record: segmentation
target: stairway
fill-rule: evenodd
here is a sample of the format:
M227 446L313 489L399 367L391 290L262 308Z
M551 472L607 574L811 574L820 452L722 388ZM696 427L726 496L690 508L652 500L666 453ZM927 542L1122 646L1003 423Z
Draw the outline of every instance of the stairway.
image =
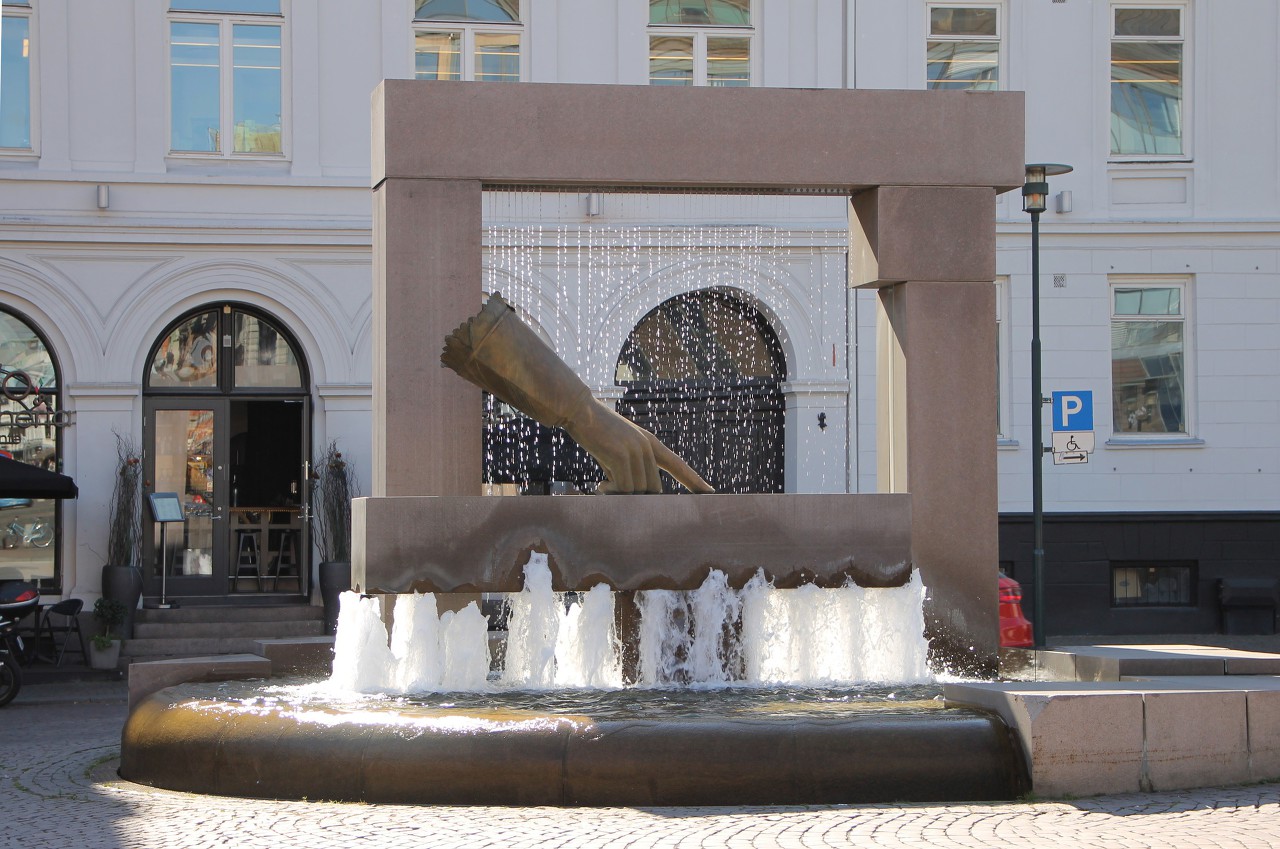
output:
M165 609L142 609L137 611L133 638L124 641L121 656L124 663L184 657L253 653L255 640L323 635L323 608L299 604L277 606L228 607L189 607Z

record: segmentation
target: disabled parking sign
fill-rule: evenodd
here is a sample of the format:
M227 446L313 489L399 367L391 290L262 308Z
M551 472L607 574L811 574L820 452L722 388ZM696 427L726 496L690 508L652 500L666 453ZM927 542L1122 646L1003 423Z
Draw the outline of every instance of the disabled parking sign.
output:
M1052 395L1052 430L1056 432L1061 431L1094 431L1092 391L1054 391Z

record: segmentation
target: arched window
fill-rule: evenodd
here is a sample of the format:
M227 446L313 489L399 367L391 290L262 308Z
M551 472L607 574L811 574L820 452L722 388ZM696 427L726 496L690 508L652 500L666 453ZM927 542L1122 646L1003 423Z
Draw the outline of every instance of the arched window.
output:
M414 20L489 21L487 22L520 23L519 0L417 0Z
M70 422L62 409L58 365L44 336L22 316L0 309L0 450L15 460L51 470L59 469L62 430ZM0 498L0 579L17 579L38 582L42 589L60 591L60 548L58 544L61 512L58 502L50 499Z
M271 320L246 308L228 304L203 310L179 320L161 337L151 354L145 384L148 390L191 392L203 389L227 391L305 389L307 384L293 343Z
M783 431L785 406L780 387L787 373L780 343L764 317L744 298L732 290L715 289L692 292L668 300L647 314L630 334L616 365L616 382L627 389L618 411L655 434L700 473L719 492L781 492L783 488Z

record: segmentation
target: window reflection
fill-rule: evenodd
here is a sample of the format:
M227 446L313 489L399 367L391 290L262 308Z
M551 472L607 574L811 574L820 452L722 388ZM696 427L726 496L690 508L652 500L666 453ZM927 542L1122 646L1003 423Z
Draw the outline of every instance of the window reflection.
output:
M1183 433L1187 432L1184 391L1184 375L1185 323L1181 314L1181 288L1156 286L1118 288L1113 291L1112 352L1113 428L1117 434L1162 433Z
M650 0L650 24L734 26L750 26L750 0Z
M995 90L999 88L999 56L1000 50L998 9L994 7L932 7L930 11L930 39L927 44L926 76L928 88L938 90Z
M234 151L246 153L281 153L281 45L280 26L235 25L233 29L233 79Z
M171 148L176 151L212 152L219 150L219 105L220 101L219 28L218 24L204 24L172 22L170 54L172 99L171 122Z
M293 350L273 325L255 316L237 311L234 315L234 382L236 387L282 387L295 388L301 386L301 372Z
M151 389L184 389L203 387L228 389L239 388L305 388L301 363L286 333L268 319L229 305L223 305L182 320L163 336L152 352L146 385ZM220 370L218 358L219 349L226 353L227 365Z
M1115 9L1113 40L1111 46L1111 152L1118 155L1135 154L1174 155L1182 153L1183 53L1180 9Z
M415 37L415 78L420 79L445 80L456 80L461 78L460 57L460 47L461 33L418 32Z
M689 86L693 85L693 36L664 36L650 38L650 83L654 85Z
M195 316L177 326L160 343L153 356L148 381L150 386L215 386L217 382L217 349L215 343L217 331L217 313L211 311Z
M31 54L30 21L27 16L5 14L0 27L0 148L30 149L32 145L31 138L31 71L30 64Z
M417 0L415 14L416 20L432 20L478 21L520 23L519 0Z
M518 82L520 78L520 34L496 33L476 33L475 38L475 79L479 81L503 81Z
M521 50L522 32L519 0L418 0L414 22L431 22L429 26L418 23L415 27L415 79L516 82L521 80Z
M750 85L749 38L727 38L707 37L707 69L708 85L724 87L741 87Z
M59 451L58 422L60 415L57 371L49 350L34 328L18 317L0 310L0 422L0 453L9 458L0 462L22 462L53 471L58 469ZM12 579L39 582L45 586L58 584L57 563L57 503L51 499L0 498L0 580Z
M183 153L209 153L227 156L238 154L282 154L282 27L278 24L243 23L202 14L170 21L170 150ZM263 6L259 11L278 10L278 4L208 3L182 5L200 7L196 11L225 11L237 5Z

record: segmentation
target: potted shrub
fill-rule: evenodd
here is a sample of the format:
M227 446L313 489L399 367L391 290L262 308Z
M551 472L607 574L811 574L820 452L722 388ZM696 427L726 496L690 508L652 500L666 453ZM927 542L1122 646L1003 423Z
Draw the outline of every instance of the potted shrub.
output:
M102 631L90 637L89 652L89 665L95 669L113 669L117 667L120 653L122 640L119 634L119 630L126 618L127 609L124 604L116 600L104 597L96 601L93 610L93 616Z
M331 440L323 454L313 462L311 511L315 533L315 543L321 557L316 571L324 609L326 633L333 634L336 629L339 594L350 588L351 556L351 502L359 493L353 468L338 449L336 440Z
M134 614L142 593L141 550L142 526L141 498L142 465L140 452L133 438L116 433L117 460L108 514L107 561L102 570L102 595L121 604L125 611L125 617L120 628L121 637L132 636Z

